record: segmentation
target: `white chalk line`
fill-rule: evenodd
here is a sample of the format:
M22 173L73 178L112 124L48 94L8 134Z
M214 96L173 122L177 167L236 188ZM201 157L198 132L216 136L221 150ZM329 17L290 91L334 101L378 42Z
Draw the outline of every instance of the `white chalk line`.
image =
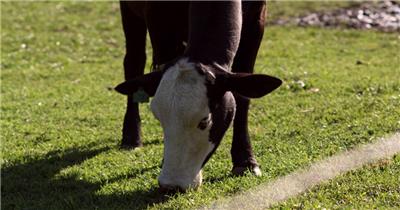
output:
M357 148L329 157L313 164L306 169L302 169L268 183L260 185L251 190L239 194L234 196L218 200L209 206L200 209L266 209L279 202L295 196L320 183L331 179L343 173L359 168L364 165L375 162L381 159L391 157L400 152L400 133L397 133L392 136L387 138L382 138L375 142L357 147Z

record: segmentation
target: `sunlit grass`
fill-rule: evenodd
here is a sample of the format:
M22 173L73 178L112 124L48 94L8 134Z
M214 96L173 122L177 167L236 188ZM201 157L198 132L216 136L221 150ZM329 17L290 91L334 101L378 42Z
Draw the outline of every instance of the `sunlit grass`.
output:
M166 197L160 196L156 190L162 155L162 133L158 123L149 112L148 104L141 105L142 111L144 148L133 151L120 150L118 146L120 140L122 120L125 107L125 98L111 89L123 80L122 59L125 52L118 3L102 2L83 3L49 2L1 3L1 121L2 165L2 208L7 209L123 209L162 208L185 209L206 204L215 199L230 195L291 172L315 161L399 130L400 102L399 39L398 35L362 31L267 27L256 65L256 72L274 75L284 80L283 86L271 94L252 103L250 118L250 130L255 153L264 175L258 178L252 176L230 177L231 162L229 153L231 137L230 131L204 170L204 184L200 190ZM352 207L357 208L358 197L356 195ZM294 205L303 201L296 200L286 205ZM383 207L394 204L381 202Z

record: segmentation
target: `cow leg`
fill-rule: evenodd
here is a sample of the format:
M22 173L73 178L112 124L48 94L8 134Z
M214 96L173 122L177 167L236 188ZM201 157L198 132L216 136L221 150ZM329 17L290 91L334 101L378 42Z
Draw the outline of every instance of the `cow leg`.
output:
M122 19L122 23L126 42L126 52L124 60L124 70L125 80L128 80L140 75L143 75L145 66L146 58L145 48L146 42L146 35L147 31L144 19L137 16L133 12L129 10L128 2L122 1L121 0L120 5ZM132 96L127 96L127 107L124 119L122 133L122 140L121 147L126 148L133 148L140 147L142 144L140 136L141 134L141 129L138 103L134 103Z
M264 31L265 2L243 2L243 10L247 11L245 16L243 18L243 23L240 43L232 68L232 72L241 72L252 73L254 66L257 54L262 38ZM233 138L231 153L233 164L232 174L237 175L241 175L248 169L256 175L262 175L253 153L248 130L248 112L250 100L239 95L235 94L235 98L237 106L237 109L234 121Z

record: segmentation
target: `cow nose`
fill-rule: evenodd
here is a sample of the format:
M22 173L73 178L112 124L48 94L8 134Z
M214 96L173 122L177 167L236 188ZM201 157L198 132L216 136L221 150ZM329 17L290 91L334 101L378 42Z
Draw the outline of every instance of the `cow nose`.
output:
M174 194L180 192L185 192L186 190L179 186L169 185L162 184L159 182L158 181L159 187L159 192L165 194Z

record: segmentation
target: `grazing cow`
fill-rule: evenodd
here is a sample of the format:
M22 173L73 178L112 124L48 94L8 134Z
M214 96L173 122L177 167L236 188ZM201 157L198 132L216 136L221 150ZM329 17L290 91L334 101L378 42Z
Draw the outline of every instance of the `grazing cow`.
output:
M158 179L161 189L185 189L198 187L202 180L201 169L216 149L233 119L233 139L231 151L234 174L241 174L248 169L258 176L261 172L252 152L247 125L247 116L249 105L249 99L262 97L280 86L282 80L266 75L252 74L257 53L263 34L265 10L265 2L251 2L227 1L225 2L149 2L131 3L121 2L122 19L126 38L127 52L124 63L126 81L116 87L117 91L128 96L128 104L123 131L123 144L140 145L140 128L137 104L132 100L141 101L140 95L154 96L151 105L151 111L160 122L164 133L164 155L161 173ZM159 70L140 76L143 72L145 57L145 49L146 27L149 31L154 55L153 66L164 64Z

